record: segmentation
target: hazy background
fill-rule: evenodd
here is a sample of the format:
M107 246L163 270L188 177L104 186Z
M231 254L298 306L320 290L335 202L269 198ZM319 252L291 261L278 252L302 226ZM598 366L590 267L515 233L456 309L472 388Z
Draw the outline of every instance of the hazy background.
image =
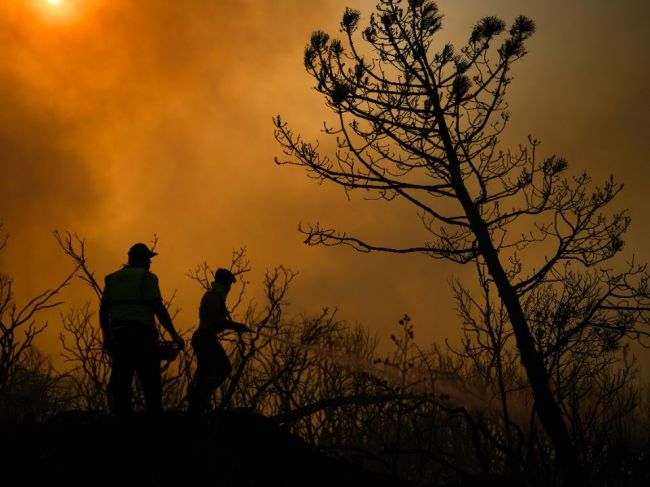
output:
M152 269L159 277L164 296L178 290L176 303L182 310L176 325L183 330L195 326L200 288L184 275L199 262L227 263L233 247L247 246L257 281L266 267L282 264L300 272L290 294L293 312L316 312L323 306L340 307L340 317L360 323L385 338L405 312L411 314L420 343L458 338L458 322L448 285L450 277L472 276L472 269L417 256L362 255L345 248L311 248L304 245L296 224L316 221L382 242L420 244L421 233L415 213L403 205L363 201L358 195L349 202L338 188L317 185L298 169L274 166L273 157L281 153L273 138L272 116L278 113L306 137L317 137L327 112L302 65L302 52L312 30L321 29L336 35L345 5L361 9L365 25L375 0L191 0L64 0L56 7L43 0L0 0L0 220L10 234L9 246L0 255L0 270L14 276L18 303L59 281L72 267L51 236L53 229L70 230L86 237L90 261L99 278L123 265L130 244L160 237ZM650 53L646 32L650 3L645 0L442 0L437 3L445 16L440 42L463 43L480 16L498 15L509 23L522 12L536 20L538 31L528 45L529 56L516 66L510 96L511 124L502 146L515 145L531 133L542 140L541 155L566 155L573 171L587 169L598 181L612 173L627 186L616 205L630 209L634 224L626 239L626 255L650 261L650 212L646 209L650 164L648 149ZM56 335L61 327L57 312L49 314L50 326L39 342L51 354L58 354ZM78 284L63 294L68 304L80 304L92 296Z

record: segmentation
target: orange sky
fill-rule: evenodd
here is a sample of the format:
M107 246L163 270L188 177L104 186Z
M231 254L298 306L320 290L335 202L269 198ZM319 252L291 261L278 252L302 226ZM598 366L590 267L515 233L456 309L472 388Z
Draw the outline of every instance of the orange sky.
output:
M281 263L300 272L290 296L293 311L315 312L323 306L339 306L341 317L361 323L385 338L405 312L412 316L417 336L424 342L457 336L458 323L447 282L452 277L471 277L472 269L417 256L360 255L347 248L308 248L296 230L298 222L320 222L383 242L421 244L422 233L415 213L403 205L347 199L339 189L315 184L299 170L273 165L279 149L273 138L272 116L279 113L306 137L317 136L327 112L302 67L302 52L312 30L323 29L335 35L345 5L360 9L367 20L375 0L318 1L290 0L192 0L62 0L57 8L44 0L0 0L0 220L11 235L9 245L0 255L0 270L14 276L17 301L56 283L71 267L50 236L54 229L74 231L86 236L90 258L99 278L124 263L129 245L159 236L158 252L152 270L158 274L165 296L177 289L182 312L176 324L183 330L194 326L200 290L184 273L198 262L225 263L234 247L247 246L257 279L265 268ZM644 0L617 2L601 0L452 0L437 2L445 16L441 42L466 40L474 22L484 15L498 15L509 23L520 12L533 18L539 29L528 45L529 55L515 68L510 97L511 125L504 139L504 147L518 143L531 133L542 140L542 154L564 154L575 172L585 168L598 180L612 173L627 186L616 204L629 208L634 221L626 240L627 255L634 253L639 261L650 261L650 215L645 206L650 167L647 147L650 53L645 33L650 4ZM56 313L41 345L53 354L58 353L55 336L60 328ZM81 303L91 296L77 286L64 294L68 303Z

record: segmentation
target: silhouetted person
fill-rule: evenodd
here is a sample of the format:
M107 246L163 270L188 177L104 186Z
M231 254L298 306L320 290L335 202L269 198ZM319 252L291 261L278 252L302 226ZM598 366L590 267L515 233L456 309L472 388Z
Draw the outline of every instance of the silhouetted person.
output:
M233 284L236 280L233 274L225 269L218 269L215 273L213 282L210 290L206 291L201 300L199 311L199 325L192 337L191 343L197 358L197 370L189 395L189 413L198 415L205 411L209 405L211 396L230 374L232 370L231 364L225 351L219 343L219 334L227 329L234 330L240 332L251 331L245 325L232 321L226 306L226 298Z
M111 409L117 415L129 414L132 409L132 381L135 373L139 378L145 398L147 412L155 414L162 412L161 368L159 354L159 335L154 314L180 348L184 348L184 342L175 329L170 316L163 303L156 275L149 271L152 257L158 255L142 243L135 243L128 252L128 263L119 270L105 277L105 285L100 308L100 322L104 337L104 346L110 355L112 368L108 388L109 401Z

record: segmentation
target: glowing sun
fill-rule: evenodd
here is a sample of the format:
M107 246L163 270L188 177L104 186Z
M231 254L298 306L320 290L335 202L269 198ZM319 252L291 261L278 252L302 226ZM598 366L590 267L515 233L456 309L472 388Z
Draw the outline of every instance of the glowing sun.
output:
M48 21L57 23L70 21L77 17L80 12L79 6L81 2L78 0L32 0L33 3L41 13Z

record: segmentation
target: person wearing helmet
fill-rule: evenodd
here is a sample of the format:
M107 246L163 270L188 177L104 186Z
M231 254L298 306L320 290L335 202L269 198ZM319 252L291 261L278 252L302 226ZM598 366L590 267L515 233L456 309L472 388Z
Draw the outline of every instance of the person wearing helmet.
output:
M180 348L184 349L184 341L177 332L170 316L163 303L156 274L150 272L151 258L157 254L142 243L135 243L128 252L128 264L117 271L105 277L105 284L100 307L100 323L104 336L104 346L111 358L111 374L108 386L109 402L112 412L119 416L131 413L132 407L132 382L134 374L138 375L143 391L147 412L154 414L162 413L162 398L161 369L158 351L159 335L154 316Z
M209 405L212 394L224 381L230 374L232 370L231 364L225 351L219 342L219 334L228 329L240 332L247 332L252 331L243 324L234 322L231 318L226 305L226 299L232 285L236 280L234 275L227 269L220 268L215 272L212 287L203 294L199 309L199 325L192 337L191 343L197 358L197 370L188 398L189 404L188 413L199 415L205 411Z

